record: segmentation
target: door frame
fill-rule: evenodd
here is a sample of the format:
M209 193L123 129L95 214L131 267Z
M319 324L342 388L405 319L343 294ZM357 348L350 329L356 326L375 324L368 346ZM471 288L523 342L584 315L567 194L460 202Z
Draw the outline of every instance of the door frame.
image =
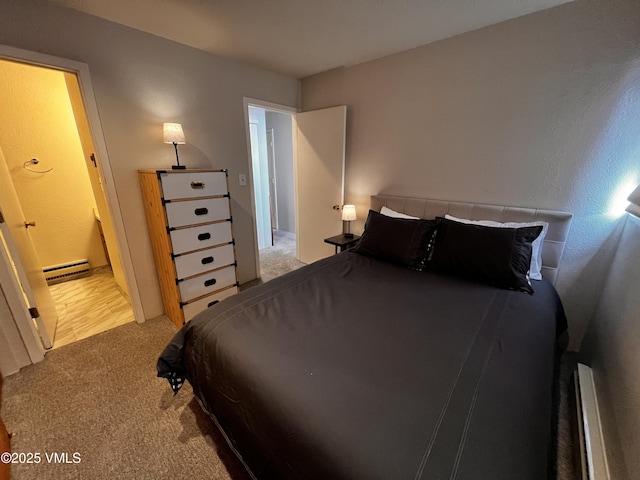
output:
M0 45L0 58L11 61L43 67L72 73L76 75L80 87L86 115L97 156L100 160L97 166L102 177L107 206L111 215L123 266L125 279L129 292L129 297L136 322L143 323L145 319L139 291L125 229L115 185L113 173L107 149L88 66L87 64L63 58L3 45Z
M292 116L292 132L294 163L294 171L296 163L295 159L297 139L294 134L296 122L295 123L296 114L300 112L297 108L248 97L243 97L243 103L245 122L246 139L248 156L248 178L247 183L250 188L251 206L251 214L253 230L255 258L256 278L260 278L260 263L258 243L258 234L256 214L256 208L253 177L253 160L251 150L251 142L249 122L249 107L251 106L271 111L288 114ZM297 203L297 179L294 173L294 193ZM297 216L297 206L296 208L296 218ZM297 229L297 220L296 222L296 231Z
M34 364L44 359L45 351L24 298L19 282L14 272L9 253L5 248L0 238L0 284L12 317L0 319L0 330L6 335L9 342L10 355L13 360L13 366L11 374L16 372L21 368L29 364L19 360L21 356L21 352L25 351L31 364ZM0 227L3 231L3 236L9 234L8 229ZM19 336L11 335L14 326Z
M271 213L271 222L272 230L279 230L278 210L277 193L277 181L275 149L275 133L273 128L266 129L267 143L267 147L269 184L271 201L270 201ZM269 142L271 143L269 147Z

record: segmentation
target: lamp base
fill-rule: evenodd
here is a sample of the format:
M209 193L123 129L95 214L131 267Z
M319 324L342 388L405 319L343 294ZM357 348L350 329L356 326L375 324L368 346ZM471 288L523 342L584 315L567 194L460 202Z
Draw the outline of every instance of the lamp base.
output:
M181 170L186 169L186 166L182 165L173 165L171 168L174 170Z
M353 238L354 236L354 234L352 233L345 233L344 236L346 238Z

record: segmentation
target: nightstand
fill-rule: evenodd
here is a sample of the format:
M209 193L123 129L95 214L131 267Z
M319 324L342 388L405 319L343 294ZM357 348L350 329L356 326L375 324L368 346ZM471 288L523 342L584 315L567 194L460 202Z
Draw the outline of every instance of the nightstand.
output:
M344 233L339 235L335 236L324 239L324 242L335 246L335 253L341 252L350 247L356 244L360 238L360 236L354 235L350 237L346 237Z

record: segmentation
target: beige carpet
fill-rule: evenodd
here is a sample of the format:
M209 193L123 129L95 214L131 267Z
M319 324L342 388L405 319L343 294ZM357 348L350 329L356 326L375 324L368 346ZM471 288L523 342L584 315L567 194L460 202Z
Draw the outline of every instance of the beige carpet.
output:
M563 356L559 370L559 376L556 394L556 410L555 453L556 467L554 473L557 480L579 480L583 477L579 474L580 470L579 459L575 452L579 447L576 428L577 414L575 407L575 400L571 398L573 386L572 375L576 368L578 354L567 352Z
M286 232L276 230L274 233L274 246L261 249L259 250L260 261L261 279L263 283L305 265L296 259L296 243L295 236Z
M163 317L140 324L129 324L49 352L43 362L25 368L5 380L3 415L9 431L14 431L13 448L16 452L40 452L44 460L40 464L14 465L12 478L17 480L38 479L224 479L245 480L249 477L209 417L204 414L195 400L189 384L174 398L166 381L156 378L155 366L158 355L175 332L175 326ZM45 453L68 453L71 462L75 451L80 454L80 464L48 464L44 458Z

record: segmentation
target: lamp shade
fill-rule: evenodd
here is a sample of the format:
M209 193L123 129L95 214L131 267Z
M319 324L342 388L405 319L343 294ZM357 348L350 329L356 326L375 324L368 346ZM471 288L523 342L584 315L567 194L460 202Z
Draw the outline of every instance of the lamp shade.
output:
M628 212L640 217L640 185L629 195L628 200L630 203L626 210Z
M181 124L177 123L163 123L163 142L166 143L185 144L185 138Z
M345 221L352 221L356 220L356 213L355 206L353 205L344 205L342 211L342 220Z

